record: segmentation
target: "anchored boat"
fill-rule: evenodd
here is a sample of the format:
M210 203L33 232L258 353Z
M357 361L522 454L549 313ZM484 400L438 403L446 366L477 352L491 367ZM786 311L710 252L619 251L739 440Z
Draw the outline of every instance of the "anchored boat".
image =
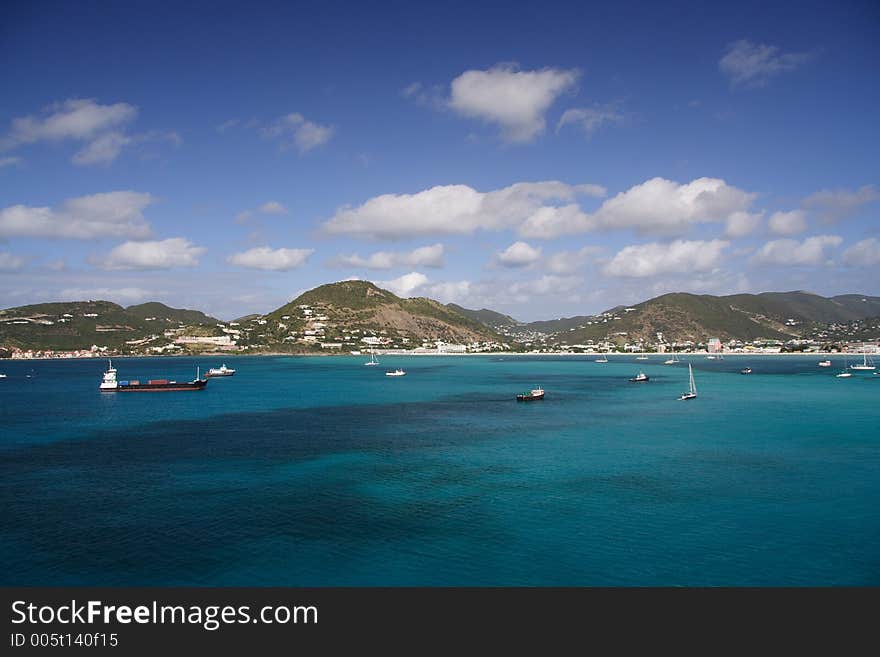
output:
M108 360L108 369L103 375L103 379L99 387L101 392L149 391L168 391L203 390L207 384L207 378L199 378L199 370L198 367L196 379L188 382L181 382L165 379L153 379L142 382L138 380L127 380L121 381L117 379L117 370L112 365L112 360Z

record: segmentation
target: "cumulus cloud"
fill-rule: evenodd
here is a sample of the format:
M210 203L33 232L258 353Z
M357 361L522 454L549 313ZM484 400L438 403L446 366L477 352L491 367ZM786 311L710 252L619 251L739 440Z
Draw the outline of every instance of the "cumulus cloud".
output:
M250 249L244 252L231 255L227 260L232 264L248 268L271 271L287 271L302 266L315 249L297 249L281 248L275 249L265 246Z
M561 251L548 256L546 260L546 267L552 274L571 274L586 266L592 262L602 251L601 247L593 246L585 246L578 250L574 251Z
M182 141L178 133L154 131L136 134L126 133L127 126L138 117L138 108L126 103L103 105L92 99L70 99L45 108L42 116L27 116L14 119L8 135L0 141L0 150L9 150L24 144L43 142L76 141L85 143L73 156L71 161L77 166L105 165L112 163L126 147L164 141L179 145Z
M727 51L719 62L719 69L729 77L733 88L739 88L758 87L766 85L771 78L785 72L792 71L813 57L811 53L781 53L779 47L763 44L756 44L744 39L729 45Z
M505 267L517 268L524 267L531 265L538 261L541 257L541 249L533 247L525 242L519 241L512 244L503 251L497 254L496 258L498 263Z
M806 230L806 220L804 212L800 210L796 210L788 212L777 212L772 215L767 223L769 228L774 234L789 236L800 234Z
M277 215L287 214L288 210L280 203L276 201L267 201L258 208L259 211L264 214Z
M738 211L731 214L726 218L724 236L731 238L736 238L745 236L753 232L759 225L763 217L763 212L757 213L751 213L743 211Z
M300 113L292 113L282 117L263 130L264 137L279 139L282 151L294 146L301 153L305 153L329 141L334 133L334 128L318 124L307 120Z
M414 293L428 283L428 277L421 273L414 271L391 280L385 281L378 281L376 284L380 287L388 290L400 297L404 297L416 296Z
M593 218L598 226L607 229L633 229L639 232L672 235L684 233L691 224L704 222L741 221L743 216L736 213L746 211L756 196L727 184L724 180L711 178L700 178L684 185L659 177L655 177L624 192L604 202Z
M598 106L587 108L573 108L565 111L558 122L556 128L557 132L566 125L574 125L579 128L588 136L603 126L623 122L624 116L613 106Z
M724 250L730 243L724 240L694 241L677 240L670 243L652 243L628 246L619 251L603 269L607 275L618 277L647 277L659 274L674 273L707 272L717 268L721 260Z
M205 252L205 248L192 245L188 239L178 237L155 241L132 241L126 242L112 249L108 255L101 259L93 260L100 267L110 270L157 270L170 269L178 267L194 267L198 265L198 257Z
M470 70L463 73L452 81L448 106L463 116L480 119L500 126L503 139L510 142L529 142L544 132L546 124L544 116L547 110L562 93L574 87L580 74L578 70L562 70L550 68L532 71L521 71L513 64L499 64L487 70Z
M822 190L811 195L803 200L802 205L807 209L817 212L819 219L826 223L834 223L855 214L866 204L880 200L880 192L872 185L866 185L854 191L844 189L832 190Z
M130 191L118 191L73 198L65 201L60 208L38 207L15 205L0 210L0 238L21 237L40 237L82 239L89 239L105 237L123 237L142 239L151 236L151 229L141 212L155 200L150 194Z
M73 157L73 163L79 165L107 164L113 162L118 156L123 148L131 142L131 139L122 133L118 132L112 132L100 136L78 152Z
M867 267L880 265L880 242L875 238L868 238L857 243L846 250L843 254L843 260L847 265L857 267Z
M645 234L680 235L695 223L726 221L742 230L744 223L760 220L745 215L756 194L743 191L720 179L700 178L685 184L657 177L635 186L605 201L595 213L586 213L575 201L578 196L604 197L605 189L597 185L569 185L556 181L517 184L490 192L479 192L466 185L439 186L413 194L388 194L372 198L359 207L344 207L322 225L325 232L369 239L395 239L434 234L470 234L478 230L516 229L524 238L550 239L564 235L598 230L631 229Z
M0 271L10 272L15 271L23 267L26 261L25 257L16 256L10 252L0 252Z
M118 103L111 105L101 105L93 99L70 99L61 103L50 105L44 112L44 117L27 116L14 119L7 139L10 146L41 141L58 141L67 139L82 140L89 140L102 133L133 121L137 117L138 109L126 103Z
M323 224L323 230L330 234L342 234L364 239L399 239L435 234L467 235L479 230L497 230L519 226L547 202L572 201L579 195L602 196L606 191L598 185L570 185L556 181L517 183L508 187L488 192L479 192L466 185L437 186L414 194L387 194L375 197L356 207L344 207Z
M443 244L439 243L429 246L420 247L408 252L392 252L382 251L376 252L365 258L355 254L338 256L331 264L344 266L357 267L379 270L401 266L414 267L427 267L440 268L444 266L444 257L445 249Z
M820 265L828 261L828 250L841 244L843 240L840 236L832 235L820 235L807 238L802 241L790 239L781 239L768 242L751 258L751 262L758 264L781 265Z

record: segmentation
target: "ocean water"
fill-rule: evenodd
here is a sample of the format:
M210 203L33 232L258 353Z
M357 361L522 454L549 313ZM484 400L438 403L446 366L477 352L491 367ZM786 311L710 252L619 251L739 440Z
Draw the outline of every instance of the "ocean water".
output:
M816 356L728 356L722 361L686 356L675 366L618 355L599 365L592 356L383 356L379 367L363 367L364 357L228 357L236 376L210 379L205 391L102 395L98 390L105 360L0 361L0 481L0 585L418 586L878 586L880 578L880 376L862 373L838 380L842 357L832 357L834 368L818 368ZM223 359L131 358L113 360L121 379L192 378ZM677 401L687 386L687 360L693 363L699 399ZM539 384L547 390L544 402L517 403L514 396ZM386 368L405 367L406 377L384 377ZM648 383L628 383L641 368L651 377Z

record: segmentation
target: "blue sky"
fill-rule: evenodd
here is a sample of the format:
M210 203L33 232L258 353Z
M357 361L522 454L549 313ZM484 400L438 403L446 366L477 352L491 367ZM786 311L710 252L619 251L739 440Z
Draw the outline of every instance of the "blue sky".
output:
M495 309L525 320L587 314L672 291L718 294L804 289L821 294L880 293L880 169L878 87L880 9L875 2L742 3L708 8L701 3L429 3L86 3L4 2L0 21L0 306L101 297L126 305L151 300L203 310L224 319L271 310L317 284L350 278L369 279L400 294Z

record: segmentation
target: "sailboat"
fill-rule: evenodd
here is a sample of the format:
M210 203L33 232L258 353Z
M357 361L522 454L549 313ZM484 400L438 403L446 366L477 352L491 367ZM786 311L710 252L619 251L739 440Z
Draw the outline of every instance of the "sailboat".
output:
M672 358L668 359L664 361L664 364L674 364L680 362L677 358L677 353L673 352Z
M372 366L379 365L379 362L375 360L374 353L374 352L371 348L370 353L370 361L364 363L365 366Z
M839 373L835 375L838 378L848 378L852 376L852 372L848 371L847 358L846 354L844 354L845 363L844 364L844 369Z
M689 362L689 391L681 395L679 399L682 400L688 400L693 399L697 397L697 392L694 378L692 370L692 366Z
M849 366L849 369L854 370L870 371L876 369L872 358L869 364L867 356L867 351L863 350L863 364L854 364Z
M606 355L602 353L600 358L595 360L595 362L600 363L605 363L609 362Z

